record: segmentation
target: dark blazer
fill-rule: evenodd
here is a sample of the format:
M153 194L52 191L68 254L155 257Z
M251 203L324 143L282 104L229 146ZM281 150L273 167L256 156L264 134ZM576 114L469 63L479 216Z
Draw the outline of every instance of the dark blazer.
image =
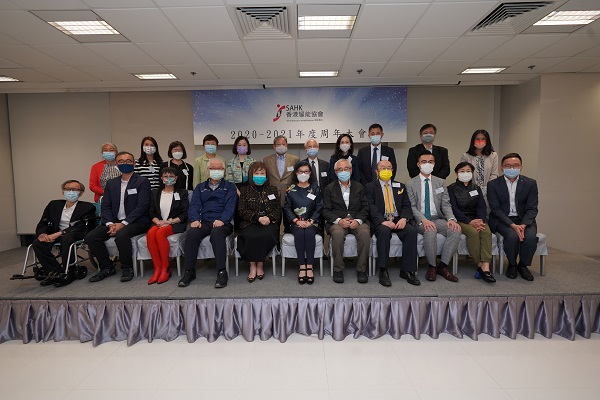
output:
M323 207L322 194L321 190L316 183L312 183L308 188L300 188L294 185L290 186L287 191L283 210L284 216L284 224L286 232L291 232L294 225L292 221L299 216L293 210L304 207L306 210L301 216L304 220L313 219L315 228L319 234L322 228L321 223L321 216ZM312 199L307 196L311 192L315 197Z
M374 227L385 221L385 201L382 188L379 180L368 183L365 187L366 194L369 205L370 219ZM397 219L406 218L407 222L411 222L413 218L412 207L405 186L401 183L391 180L390 183L396 209L399 215Z
M489 224L491 229L495 232L496 228L499 224L509 225L514 222L508 217L510 210L510 200L508 188L503 175L495 179L488 182L487 195L490 209ZM522 224L536 226L536 218L538 211L538 191L537 182L533 179L520 175L517 182L517 187L515 195L516 210Z
M172 225L173 233L181 233L185 231L187 223L187 218L189 205L188 194L188 190L184 189L176 189L175 191L179 196L179 201L173 195L173 199L168 217L172 219L180 218L181 222ZM152 199L149 212L149 217L151 221L154 218L162 219L160 204L162 189L156 189L152 191Z
M368 224L369 212L369 206L365 192L364 186L355 181L350 180L350 190L349 205L347 208L343 198L339 181L336 180L328 185L323 192L323 215L326 221L327 230L332 225L337 218L345 218L349 213L353 219L361 219L363 223Z
M265 206L265 216L269 217L270 223L279 226L282 215L282 209L279 197L279 190L274 186L266 186L261 190L257 190L251 184L240 189L240 194L238 204L238 209L242 220L240 224L240 228L244 228L252 224L257 222L260 216L259 213L262 202Z
M448 150L444 147L433 145L432 152L435 159L435 164L432 175L440 178L445 179L450 175L450 164L448 154ZM407 169L411 178L416 176L421 172L417 165L418 157L420 153L426 150L423 144L421 143L409 149L407 159Z
M360 183L365 185L373 180L372 177L371 163L372 159L371 152L371 143L367 146L360 148L357 156L360 169ZM391 147L380 144L378 152L379 150L381 152L380 157L387 157L391 163L393 168L393 174L391 179L393 180L397 170L397 165L394 151Z
M345 158L350 159L352 169L351 180L354 181L360 182L361 176L360 172L360 167L358 161L357 155L352 155ZM337 155L333 155L330 159L329 173L330 183L338 180L334 168L336 162L340 159Z
M317 162L319 171L319 177L317 177L319 186L322 192L326 186L330 183L334 176L330 176L330 163L324 160L317 158ZM312 160L307 158L301 161L307 161L310 165ZM326 172L326 176L321 175Z
M65 233L70 232L80 232L83 238L87 230L91 230L96 224L98 220L94 221L96 212L95 207L92 203L84 201L78 201L76 205L70 220L70 227L64 230ZM48 203L44 210L41 218L36 227L36 236L43 234L52 234L59 231L59 225L63 210L67 200L53 200Z
M150 183L148 179L136 173L133 173L127 184L124 199L124 205L126 216L125 221L128 223L140 223L150 225L149 210L151 198L151 192ZM121 182L121 177L117 177L109 180L106 184L101 206L101 220L102 224L118 221L118 215L120 204Z

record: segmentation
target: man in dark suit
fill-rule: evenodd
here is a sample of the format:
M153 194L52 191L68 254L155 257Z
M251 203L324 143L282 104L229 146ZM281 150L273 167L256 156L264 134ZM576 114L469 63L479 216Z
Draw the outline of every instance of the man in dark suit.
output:
M149 179L133 172L134 156L128 152L119 152L116 156L116 162L122 176L111 179L106 184L101 206L101 224L87 235L86 239L93 255L97 258L99 265L99 272L90 278L89 282L97 282L116 274L116 269L110 258L105 243L110 237L115 237L115 243L118 249L122 267L121 283L134 279L131 238L146 232L151 224L149 216L149 207L151 199L151 191Z
M319 150L319 143L314 139L309 139L304 146L308 157L302 161L308 162L311 169L311 175L317 178L316 181L322 191L328 185L333 177L328 176L330 165L327 161L317 158Z
M359 182L349 180L353 169L348 159L340 159L335 164L334 168L339 181L331 182L325 189L323 195L323 213L326 223L326 227L331 237L334 274L333 281L337 283L344 283L344 267L343 253L345 236L349 234L355 235L358 245L357 278L359 283L368 283L367 265L370 245L370 231L368 223L369 209L364 188Z
M536 218L538 211L538 190L536 181L520 174L522 167L522 159L518 153L509 153L502 158L501 166L505 175L488 182L488 198L490 209L489 225L492 231L498 233L503 236L503 245L509 264L505 274L509 279L515 279L518 272L526 281L533 281L534 278L528 268L531 264L537 247L537 231Z
M407 160L407 169L411 178L413 178L419 175L420 171L417 165L419 156L425 151L429 151L434 157L435 161L435 167L431 175L445 180L450 175L450 165L447 148L433 145L437 132L437 128L432 124L426 124L421 127L420 132L421 143L409 149Z
M368 183L365 187L370 210L370 218L377 241L377 266L379 270L379 283L384 286L389 287L391 283L387 269L392 234L396 234L402 242L402 264L400 276L412 285L421 285L416 275L417 267L417 230L410 223L413 217L411 205L405 186L398 182L392 182L393 167L389 160L383 160L378 163L377 170L379 180Z
M394 151L391 147L381 144L384 134L382 127L380 124L375 123L370 126L368 135L370 139L371 145L360 149L357 156L360 169L360 180L361 184L365 185L370 182L377 181L378 177L376 171L378 161L389 161L392 165L392 181L394 177L397 169L396 159Z
M84 184L74 180L68 180L61 185L64 200L52 200L46 207L36 229L36 239L32 242L34 252L41 265L41 270L34 271L36 279L41 280L40 285L45 286L53 284L58 287L68 285L76 279L76 272L72 267L66 277L58 278L66 269L70 246L75 242L84 238L87 229L88 223L92 223L95 217L95 206L91 203L78 200L85 190ZM58 242L61 246L61 256L62 266L52 253L52 247Z

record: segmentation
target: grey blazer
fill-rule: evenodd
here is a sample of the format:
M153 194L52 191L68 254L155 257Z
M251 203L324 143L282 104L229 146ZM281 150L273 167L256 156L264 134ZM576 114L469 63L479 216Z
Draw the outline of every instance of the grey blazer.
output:
M452 209L447 188L443 179L430 175L433 192L432 194L438 217L446 220L455 219ZM421 195L421 183L420 174L407 182L406 185L408 196L411 203L413 213L416 223L420 224L425 217L423 213L420 211ZM443 190L437 190L441 188Z

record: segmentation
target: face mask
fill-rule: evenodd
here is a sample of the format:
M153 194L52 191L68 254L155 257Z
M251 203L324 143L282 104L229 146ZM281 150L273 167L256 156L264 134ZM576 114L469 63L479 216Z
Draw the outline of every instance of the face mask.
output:
M248 150L248 147L246 146L237 146L237 152L239 155L243 155L247 154Z
M379 172L379 178L384 181L386 181L390 180L393 174L393 171L389 170L382 170L380 171Z
M503 169L504 174L507 178L512 179L513 179L519 176L520 174L520 169L516 168L506 168L508 169Z
M175 177L167 177L163 179L163 183L165 186L170 185L168 186L173 186L175 183Z
M475 140L474 143L474 147L478 149L483 149L486 145L486 140Z
M317 148L310 148L306 150L308 156L312 158L316 157L318 153L319 149Z
M68 190L63 192L64 197L67 201L74 202L78 200L79 196L79 192L75 191Z
M155 153L156 151L156 147L152 146L143 146L143 150L145 154L151 155Z
M172 155L174 159L179 160L183 158L183 152L173 152Z
M208 154L215 154L217 150L217 146L215 145L205 145L205 152Z
M348 171L340 171L342 172L338 172L337 176L340 181L345 182L349 180L351 176L351 173Z
M300 173L298 173L297 176L297 178L300 183L304 183L308 181L310 177L310 174Z
M257 185L263 185L266 181L267 180L266 175L253 175L253 182Z
M132 164L118 164L118 168L120 172L125 174L133 172L134 169L134 165Z
M372 135L371 137L370 135L370 140L373 145L377 145L380 144L381 140L381 136L379 135Z
M419 166L421 171L424 175L428 175L431 174L434 168L434 164L427 163L425 164L420 164L420 166Z
M224 170L210 170L210 178L213 180L221 180L224 176Z
M472 180L472 172L459 172L458 175L458 180L464 183L468 182Z
M283 145L276 146L276 150L275 148L277 154L282 155L286 153L287 151L287 146Z
M421 137L421 138L424 143L429 143L427 144L433 143L434 139L435 139L435 135L433 134L423 134Z
M107 161L112 161L115 159L116 155L116 153L114 152L102 152L102 157Z
M350 144L341 144L339 147L342 152L346 152L350 150L351 146Z

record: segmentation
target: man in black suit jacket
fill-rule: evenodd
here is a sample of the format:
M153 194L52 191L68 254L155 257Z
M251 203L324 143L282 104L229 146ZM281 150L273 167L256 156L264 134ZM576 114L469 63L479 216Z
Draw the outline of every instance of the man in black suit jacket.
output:
M378 161L388 161L392 164L393 172L392 179L393 181L397 168L396 160L394 151L391 147L381 144L384 134L383 130L380 124L373 124L369 127L369 131L368 135L371 141L371 145L361 148L357 155L360 168L360 180L361 184L365 185L370 182L375 181L378 179L376 171Z
M101 224L85 237L93 254L97 258L99 265L99 272L90 278L90 282L97 282L116 274L116 269L110 258L105 243L109 238L114 237L123 269L121 279L122 283L133 279L133 253L131 238L146 232L151 224L149 216L149 207L151 199L151 187L148 179L138 174L133 172L134 156L128 152L121 152L116 155L116 163L122 175L107 182L101 204Z
M450 165L447 148L433 145L437 132L437 128L432 124L425 124L420 130L420 136L422 143L410 148L407 157L407 169L411 178L419 175L420 171L417 165L419 156L426 150L431 152L433 154L436 161L432 175L445 180L450 175Z
M370 241L370 231L368 222L369 210L368 203L363 186L358 182L350 180L352 169L351 163L346 159L340 159L335 164L334 168L339 180L329 184L325 189L323 195L323 213L326 223L326 228L329 232L332 246L333 265L334 271L333 280L337 283L344 283L343 271L345 266L343 258L344 240L347 234L355 235L358 245L357 278L359 283L368 283L367 263L369 255Z
M36 229L36 239L32 242L34 252L41 265L41 270L34 271L37 280L41 280L40 285L45 286L53 284L57 286L64 286L71 283L75 278L76 271L71 269L66 277L59 279L59 274L66 270L70 246L75 242L84 238L89 223L93 223L95 216L95 206L91 203L78 200L85 190L85 185L75 180L68 180L61 185L64 200L52 200L46 207ZM61 255L62 267L52 253L52 247L58 242L61 246Z
M314 139L309 139L304 146L308 156L304 161L308 162L311 169L312 174L316 179L321 191L327 186L334 177L328 176L330 165L327 161L317 158L319 150L319 143Z
M536 218L538 211L538 190L536 181L520 174L522 167L522 159L518 153L509 153L503 157L501 163L504 175L488 182L488 198L490 209L489 225L492 231L498 233L503 236L503 245L509 264L505 274L509 279L515 279L518 272L524 280L533 281L533 276L528 268L531 264L537 247L537 231ZM517 264L517 255L519 259Z
M392 286L387 270L392 234L396 234L402 242L402 264L400 276L412 285L421 285L416 275L417 267L417 229L409 223L413 218L412 208L404 184L392 181L392 163L387 160L383 160L378 163L377 170L379 180L368 183L365 187L370 211L370 218L377 241L377 265L379 269L379 283L384 286Z

